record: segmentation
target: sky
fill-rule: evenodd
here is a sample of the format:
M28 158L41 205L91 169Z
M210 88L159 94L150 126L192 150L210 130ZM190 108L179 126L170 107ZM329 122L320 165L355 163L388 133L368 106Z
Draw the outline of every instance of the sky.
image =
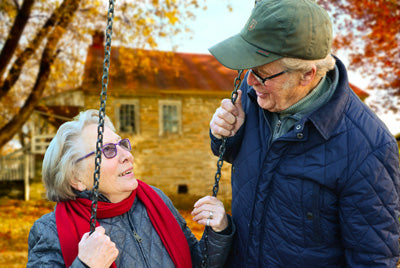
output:
M249 17L254 6L254 0L208 0L205 3L208 9L204 10L196 9L196 20L185 22L192 31L192 34L184 34L176 36L169 42L162 42L159 46L159 50L171 50L172 46L177 45L177 52L183 52L209 54L208 48L240 32ZM379 112L378 115L386 124L393 135L400 134L400 114ZM368 79L362 77L358 74L353 72L348 72L350 82L362 89L368 85ZM337 55L346 66L349 64L345 54L339 54ZM372 92L368 92L373 97L379 98L379 93ZM232 12L227 8L228 4L232 7Z
M245 24L254 6L254 0L209 0L205 2L207 8L206 10L198 9L195 10L196 20L185 22L188 27L194 31L190 34L184 34L180 36L175 36L173 39L174 44L178 46L178 51L183 52L201 53L208 54L208 48L221 41L239 32ZM164 43L166 49L170 48L168 43ZM228 4L232 7L232 12L227 8Z

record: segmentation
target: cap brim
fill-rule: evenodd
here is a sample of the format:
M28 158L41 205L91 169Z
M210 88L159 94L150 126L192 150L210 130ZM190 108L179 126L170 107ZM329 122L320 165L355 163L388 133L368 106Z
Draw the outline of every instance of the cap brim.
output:
M228 68L236 70L247 69L253 68L259 66L275 61L283 57L282 56L269 52L263 50L252 45L242 38L240 34L237 34L219 43L208 49L213 56L223 65Z

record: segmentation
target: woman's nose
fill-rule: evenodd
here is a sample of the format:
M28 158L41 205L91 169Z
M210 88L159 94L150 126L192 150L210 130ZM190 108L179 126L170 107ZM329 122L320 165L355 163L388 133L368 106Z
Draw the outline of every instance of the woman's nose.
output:
M132 151L128 151L122 148L121 147L119 151L118 149L118 154L121 161L123 162L128 161L132 161L133 163L133 156L131 152Z

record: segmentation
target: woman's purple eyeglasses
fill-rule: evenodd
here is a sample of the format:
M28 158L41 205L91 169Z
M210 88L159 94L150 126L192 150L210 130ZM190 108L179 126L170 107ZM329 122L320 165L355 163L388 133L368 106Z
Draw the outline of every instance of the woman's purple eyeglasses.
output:
M131 151L131 146L130 142L128 138L120 140L118 143L108 143L104 145L103 146L101 150L105 157L109 159L115 157L117 154L117 145L118 145L123 149L127 151ZM75 163L76 163L92 155L93 154L95 154L95 151L93 151L88 154L78 159Z

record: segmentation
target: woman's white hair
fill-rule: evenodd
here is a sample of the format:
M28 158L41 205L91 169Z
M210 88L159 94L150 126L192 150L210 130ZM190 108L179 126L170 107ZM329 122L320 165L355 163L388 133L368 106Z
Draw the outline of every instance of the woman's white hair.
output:
M314 65L315 67L316 65L316 75L321 77L325 76L327 72L333 69L335 65L335 60L331 54L328 54L324 59L316 60L307 60L292 58L284 58L280 59L280 63L284 66L283 67L290 71L296 72L297 71L304 73L310 71Z
M72 120L61 125L46 151L42 166L42 179L46 189L46 195L49 200L55 202L75 199L75 195L71 186L70 187L70 182L77 173L77 169L76 160L85 153L80 147L80 142L82 131L85 127L91 124L98 124L99 120L98 111L96 110L90 109L82 112ZM115 132L115 129L109 118L105 116L103 124Z

